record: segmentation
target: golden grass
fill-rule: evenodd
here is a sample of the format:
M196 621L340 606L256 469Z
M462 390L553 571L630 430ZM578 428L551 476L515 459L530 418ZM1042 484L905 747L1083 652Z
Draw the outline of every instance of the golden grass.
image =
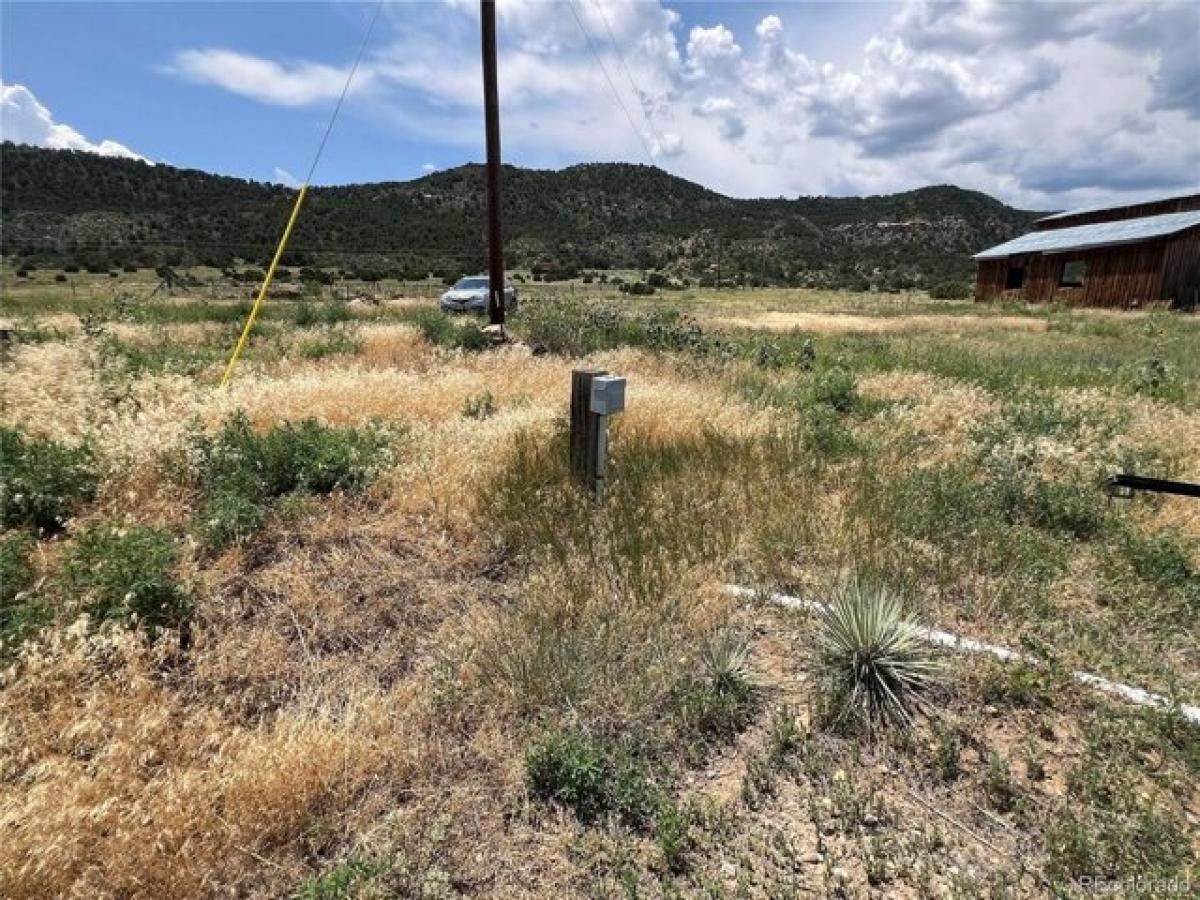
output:
M871 316L850 314L766 311L758 314L734 316L718 316L706 319L706 324L716 328L729 329L745 328L774 331L800 330L820 334L845 334L854 333L887 334L915 331L924 331L948 334L994 330L1006 330L1028 332L1045 332L1049 324L1045 320L1013 316L980 316L933 314L882 316Z
M929 439L931 448L914 462L919 467L941 465L961 457L970 446L969 437L972 431L996 413L1000 407L998 401L983 388L920 372L897 371L865 377L859 384L859 390L865 398L896 403L874 427L886 429L899 428Z
M119 322L105 323L105 331L123 342L141 348L148 349L164 345L179 344L203 344L228 336L232 344L234 331L232 325L214 322L195 322L148 325Z
M725 563L783 575L809 590L851 555L858 537L837 468L815 489L810 474L779 472L771 483L739 484L736 470L706 508L685 487L667 495L731 534L728 559L680 571L673 587L635 604L588 560L573 558L562 568L495 574L506 563L480 522L479 497L520 434L549 435L566 416L571 368L596 365L629 377L628 409L614 426L614 437L649 447L692 441L706 428L743 442L770 435L785 417L733 399L722 373L627 349L573 362L511 349L475 355L436 350L407 325L361 322L359 357L244 365L230 389L175 375L149 375L112 387L86 341L17 347L5 369L0 420L34 434L94 443L106 476L93 514L184 526L189 497L157 467L160 455L180 448L192 419L211 430L239 409L260 429L313 416L332 425L359 425L377 418L405 426L392 464L364 498L326 498L299 524L273 520L254 546L198 565L194 546L185 548L184 571L198 598L195 643L185 659L168 638L151 648L134 635L61 630L27 652L18 670L4 675L0 745L0 895L11 898L281 896L356 847L479 873L478 892L506 896L587 891L571 880L572 848L561 829L518 839L512 799L520 796L519 749L526 715L561 709L616 727L654 714L684 660L734 614L720 584ZM895 404L869 427L886 436L902 431L929 438L931 451L914 462L883 457L884 465L928 465L951 460L971 449L970 433L1000 411L1000 400L980 387L919 372L890 372L860 379L862 396ZM1121 446L1153 447L1185 476L1200 480L1195 446L1200 414L1093 390L1057 392L1061 405L1093 411L1133 409L1127 429L1093 447L1040 442L1033 450L1048 472L1071 477ZM954 316L869 317L779 313L750 319L829 333L858 330L1045 330L1041 320ZM1147 513L1146 527L1200 536L1200 509L1178 497ZM131 342L207 340L217 328L120 326L114 333ZM1059 584L1065 608L1094 606L1083 560L1075 563ZM463 415L465 401L491 392L497 412L481 420ZM532 663L543 638L574 649L541 668ZM419 893L420 879L397 892Z

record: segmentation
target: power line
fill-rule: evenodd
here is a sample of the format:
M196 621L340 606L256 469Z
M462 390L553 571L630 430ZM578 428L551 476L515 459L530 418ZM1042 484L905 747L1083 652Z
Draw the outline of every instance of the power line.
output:
M650 95L642 90L635 80L604 11L600 0L592 0L593 5L599 14L620 64L632 89L642 103L642 98ZM657 127L643 105L642 112L647 124L658 141L660 149L665 149L667 141L665 136Z
M368 45L373 31L383 6L383 0L378 1L362 43L350 69L337 102L333 110L322 138L314 157L304 183L309 184L324 150L333 128L334 124L343 105L349 89Z
M612 93L630 126L638 138L644 149L651 163L654 164L654 154L644 135L635 123L605 66L601 56L575 7L575 0L567 0L567 4L570 9L581 32Z

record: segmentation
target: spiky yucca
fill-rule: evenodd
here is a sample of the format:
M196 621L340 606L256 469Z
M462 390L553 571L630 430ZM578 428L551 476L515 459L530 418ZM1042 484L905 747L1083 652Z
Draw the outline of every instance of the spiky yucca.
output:
M821 614L820 663L832 696L834 720L869 726L882 723L907 724L911 722L911 709L938 679L940 666L932 650L921 638L919 624L906 617L902 597L888 587L853 576L842 581L833 591L827 609Z

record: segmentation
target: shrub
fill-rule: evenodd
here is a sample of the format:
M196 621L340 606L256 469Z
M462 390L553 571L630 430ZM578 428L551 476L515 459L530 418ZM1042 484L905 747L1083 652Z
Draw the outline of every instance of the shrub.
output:
M460 349L470 351L479 351L489 347L489 339L475 321L457 323L441 312L423 311L414 321L426 340L433 344L450 349Z
M889 588L853 576L840 582L833 592L827 608L822 612L819 639L821 671L830 692L836 721L868 726L881 723L906 724L911 722L911 709L934 683L939 667L930 650L922 641L915 623L906 618L901 597Z
M952 281L943 281L930 288L929 293L931 299L947 301L964 301L971 297L973 292L970 286L964 282Z
M84 610L97 622L111 621L134 625L152 631L181 625L189 617L190 605L187 594L175 577L178 554L174 538L168 531L144 526L125 528L101 526L83 533L67 553L62 574L63 586L72 598L81 602Z
M363 889L375 879L386 873L388 867L384 862L356 853L339 862L324 874L307 879L292 896L296 900L348 900L361 895Z
M1185 379L1181 377L1173 364L1158 357L1151 357L1125 367L1122 372L1124 383L1132 392L1157 399L1169 401L1181 399L1185 393Z
M283 424L263 434L255 433L244 413L238 412L215 436L196 439L196 474L203 495L202 528L207 544L215 548L246 540L260 524L272 500L293 492L327 494L337 489L355 490L365 486L377 470L380 455L389 436L377 428L341 429L326 426L313 419Z
M815 403L822 404L844 413L852 410L857 399L856 381L852 373L841 367L833 367L819 374L814 381L812 387L812 398Z
M657 805L658 793L641 758L627 749L588 735L573 727L548 731L527 750L525 757L526 784L532 795L543 801L557 804L573 812L581 822L590 823L605 815L612 814L631 827L642 828L648 823Z
M336 301L314 302L302 300L296 307L291 321L299 328L310 328L314 325L336 325L354 318L346 305Z
M46 623L50 618L48 610L40 598L27 593L33 584L35 574L30 558L34 545L32 537L25 533L15 532L0 537L0 663L9 659L25 638Z
M5 527L32 527L44 532L60 531L78 504L93 499L97 486L97 479L90 452L85 448L70 447L48 439L28 439L15 429L0 426L0 511Z
M685 730L703 737L731 738L750 721L758 690L751 675L746 644L729 631L722 631L708 642L701 655L701 677L683 681L675 697L677 714Z
M497 409L496 401L490 391L484 391L483 393L469 397L463 403L462 413L464 417L483 420L490 417L496 413Z
M0 607L6 607L11 604L19 593L27 589L33 580L33 569L29 558L34 545L31 537L25 533L15 532L0 536Z

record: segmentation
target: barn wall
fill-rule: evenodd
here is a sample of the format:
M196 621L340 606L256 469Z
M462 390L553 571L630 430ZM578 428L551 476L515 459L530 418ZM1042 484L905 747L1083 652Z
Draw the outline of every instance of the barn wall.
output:
M1166 242L1164 252L1161 293L1164 300L1177 308L1200 309L1200 226L1175 236Z
M1008 258L997 260L982 260L978 262L975 298L976 302L985 302L998 299L1004 290L1009 262Z
M1200 210L1200 193L1112 209L1080 213L1048 221L1034 222L1034 230L1042 231L1095 223L1118 221L1163 214Z
M1165 241L1159 240L1132 245L1030 257L1027 261L1023 292L1004 292L1010 259L980 261L976 293L976 300L993 300L1011 294L1030 303L1058 302L1070 306L1129 308L1158 304L1162 299ZM1065 287L1059 285L1065 264L1074 260L1086 261L1087 269L1083 287ZM1186 256L1186 249L1180 249L1181 258Z

